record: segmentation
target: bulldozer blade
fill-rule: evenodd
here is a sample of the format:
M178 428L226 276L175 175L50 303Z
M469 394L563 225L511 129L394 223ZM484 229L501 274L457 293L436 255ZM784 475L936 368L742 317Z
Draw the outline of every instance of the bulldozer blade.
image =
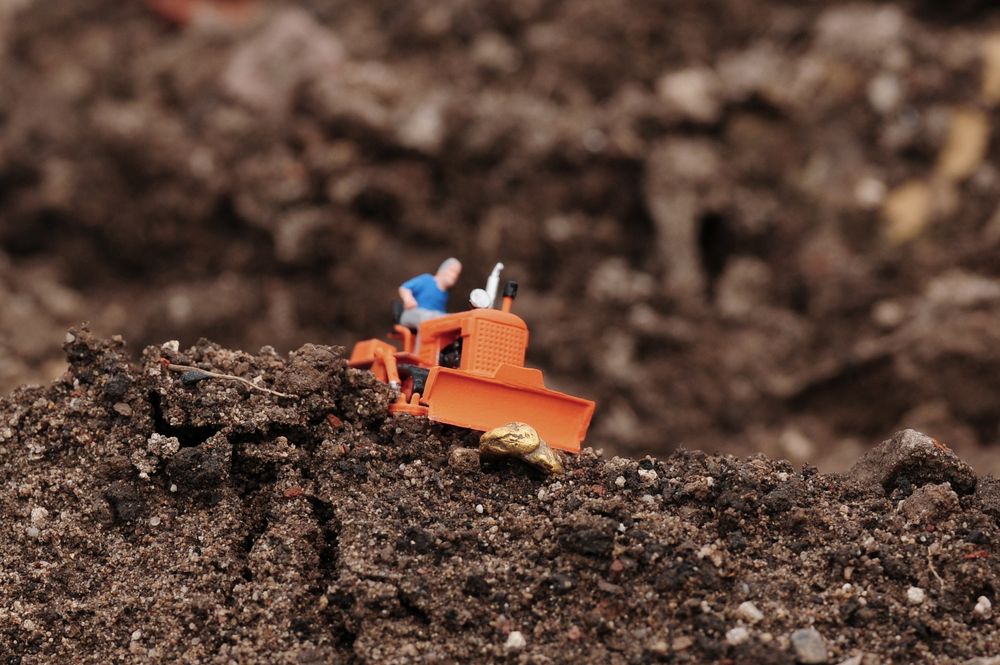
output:
M595 408L594 402L545 388L539 371L506 366L499 369L495 377L482 376L442 367L432 368L427 379L422 400L429 408L428 416L431 420L475 430L486 431L514 421L529 423L551 447L570 452L579 452Z

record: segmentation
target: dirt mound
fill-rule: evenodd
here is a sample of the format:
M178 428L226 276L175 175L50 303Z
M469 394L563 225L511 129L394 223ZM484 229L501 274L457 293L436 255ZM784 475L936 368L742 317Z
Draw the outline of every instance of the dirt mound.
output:
M207 336L235 347L293 349L308 341L350 342L382 332L395 285L453 253L467 260L460 295L480 284L498 258L524 287L518 306L533 330L530 357L558 387L599 401L594 436L611 450L639 453L676 447L753 450L844 469L869 443L907 425L945 439L982 469L996 468L996 455L985 448L1000 439L996 331L1000 329L996 146L991 137L1000 90L1000 50L986 2L965 2L945 13L931 3L811 3L683 0L660 8L645 2L422 2L402 10L395 1L308 0L293 6L264 4L246 24L176 27L134 1L0 3L0 87L13 93L0 96L0 243L9 260L0 261L0 381L8 390L26 380L48 380L62 370L52 350L66 327L88 319L102 334L122 333L140 343Z
M20 389L0 403L0 508L6 517L1 539L0 650L10 663L75 662L333 662L494 661L540 662L841 662L958 662L1000 654L999 572L993 547L1000 537L998 481L978 477L945 446L913 431L902 432L862 459L848 476L833 476L756 456L746 459L681 451L663 459L605 459L591 449L567 461L567 474L549 478L515 462L479 462L468 451L476 435L407 418L386 418L387 389L365 372L347 369L342 348L307 345L284 358L265 348L256 356L205 342L183 352L173 344L146 348L139 366L130 361L121 340L97 340L84 330L73 330L64 344L70 369L49 387ZM238 376L247 382L205 377L204 370ZM172 371L171 363L203 370Z

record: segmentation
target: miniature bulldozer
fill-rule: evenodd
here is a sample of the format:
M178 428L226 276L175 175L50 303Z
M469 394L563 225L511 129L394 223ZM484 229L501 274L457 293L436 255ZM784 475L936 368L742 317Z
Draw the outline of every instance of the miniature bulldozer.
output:
M473 309L428 320L421 324L417 333L402 325L396 325L389 337L400 343L400 347L377 338L356 343L349 361L350 367L370 369L378 379L400 390L397 401L390 406L390 412L428 418L433 421L484 432L514 421L529 423L551 447L570 452L579 452L595 408L594 402L546 388L541 371L523 366L529 335L525 322L510 311L518 288L516 282L508 281L503 289L501 309L492 308L501 264L497 264L488 287L493 293L477 288L470 297Z

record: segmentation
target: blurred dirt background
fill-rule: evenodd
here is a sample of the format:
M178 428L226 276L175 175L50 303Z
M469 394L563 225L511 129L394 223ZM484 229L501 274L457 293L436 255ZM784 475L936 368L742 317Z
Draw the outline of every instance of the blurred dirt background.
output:
M308 342L343 344L384 332L396 284L454 254L466 263L453 307L502 259L522 287L517 307L534 334L528 356L552 386L599 400L589 443L620 453L666 452L679 445L745 454L754 451L842 470L870 443L905 425L946 440L980 471L1000 469L1000 237L997 105L1000 101L1000 13L987 2L824 3L681 0L669 3L537 0L380 2L319 1L250 6L235 19L202 9L184 26L141 2L0 0L0 385L6 392L22 382L48 382L66 369L60 346L67 327L87 319L98 335L123 334L135 347L177 338L185 347L203 335L228 346L287 350Z

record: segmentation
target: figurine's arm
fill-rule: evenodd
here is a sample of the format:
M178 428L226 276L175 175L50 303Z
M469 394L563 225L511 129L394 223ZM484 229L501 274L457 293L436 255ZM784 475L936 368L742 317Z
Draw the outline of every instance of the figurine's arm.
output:
M401 299L405 310L412 309L417 307L417 302L413 295L412 291L408 288L404 286L400 286L398 292Z

